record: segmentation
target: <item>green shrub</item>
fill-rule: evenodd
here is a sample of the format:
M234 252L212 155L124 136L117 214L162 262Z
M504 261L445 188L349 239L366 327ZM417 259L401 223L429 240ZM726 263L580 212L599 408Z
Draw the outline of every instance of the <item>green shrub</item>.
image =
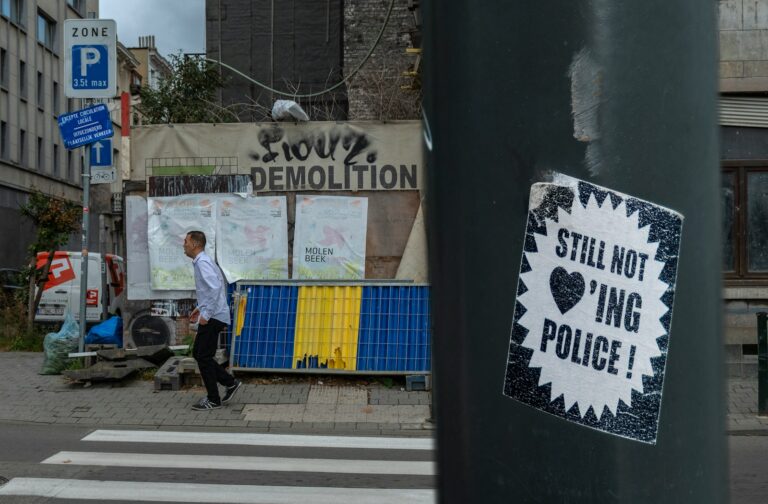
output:
M27 309L23 299L19 297L0 294L0 351L43 351L43 336L48 332L55 331L55 327L48 325L44 326L35 325L32 329L28 329L26 315Z

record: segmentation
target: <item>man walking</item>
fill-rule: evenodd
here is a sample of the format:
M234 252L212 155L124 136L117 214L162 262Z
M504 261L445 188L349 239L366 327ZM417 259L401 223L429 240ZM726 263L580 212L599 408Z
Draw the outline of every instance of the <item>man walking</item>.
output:
M230 322L230 315L226 297L226 282L220 269L205 252L206 238L202 231L190 231L185 237L183 246L185 255L193 259L197 305L190 318L191 323L199 323L193 351L193 356L197 361L201 376L208 395L192 406L192 410L205 411L220 408L222 404L231 400L242 384L226 371L214 358L218 343L219 334ZM223 384L227 388L224 397L220 398L218 384Z

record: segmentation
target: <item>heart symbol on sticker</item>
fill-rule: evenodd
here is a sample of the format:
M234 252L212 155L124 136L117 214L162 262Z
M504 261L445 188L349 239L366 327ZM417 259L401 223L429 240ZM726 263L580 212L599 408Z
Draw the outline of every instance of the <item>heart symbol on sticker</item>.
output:
M563 315L576 305L583 297L585 290L585 283L584 278L580 273L576 272L569 274L566 269L557 266L552 272L550 276L550 289L555 302Z

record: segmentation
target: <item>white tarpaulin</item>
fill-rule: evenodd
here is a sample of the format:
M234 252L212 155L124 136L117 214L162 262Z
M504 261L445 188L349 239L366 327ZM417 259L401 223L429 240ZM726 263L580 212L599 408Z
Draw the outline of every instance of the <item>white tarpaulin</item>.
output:
M234 196L219 196L217 200L216 240L217 260L230 284L240 280L271 280L288 279L287 205L285 196L246 197Z
M421 121L371 122L350 122L256 123L146 125L131 129L131 180L145 180L150 176L177 174L189 163L201 173L251 174L254 192L297 191L420 190L424 184L423 139ZM178 158L180 166L168 167L168 158Z
M129 300L170 299L183 299L194 298L194 292L189 290L177 291L152 291L150 285L150 267L147 228L148 218L147 207L147 200L141 196L126 196L125 208L126 218L127 284L127 294Z
M215 199L209 194L194 194L186 196L148 198L148 230L151 282L152 289L161 290L193 290L195 286L192 262L183 252L183 242L187 232L195 230L203 231L207 237L206 254L215 258Z
M365 275L365 262L367 219L367 197L314 196L296 195L296 213L293 249L293 279L363 279Z

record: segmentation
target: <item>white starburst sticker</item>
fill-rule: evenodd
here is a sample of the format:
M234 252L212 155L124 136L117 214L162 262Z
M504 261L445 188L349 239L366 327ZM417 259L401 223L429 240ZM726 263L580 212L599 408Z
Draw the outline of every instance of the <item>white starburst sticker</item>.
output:
M572 187L538 183L532 188L528 230L517 301L518 306L505 385L505 394L549 412L604 431L649 442L655 442L680 235L682 216L665 208L580 181Z

